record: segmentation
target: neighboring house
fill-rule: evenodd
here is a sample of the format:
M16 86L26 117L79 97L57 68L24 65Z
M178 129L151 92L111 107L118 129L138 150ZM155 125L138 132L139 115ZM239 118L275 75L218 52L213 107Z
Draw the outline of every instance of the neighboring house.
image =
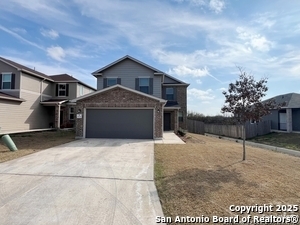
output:
M60 126L72 126L72 120L74 124L74 108L68 107L67 102L71 99L73 99L97 90L66 74L60 75L50 76L27 67L7 59L0 57L0 122L1 132L27 130L54 127L60 128Z
M180 127L186 130L187 100L187 88L189 84L183 82L130 56L126 56L92 73L97 79L97 91L83 96L70 101L70 104L76 105L76 136L83 138L158 138L162 138L164 130L176 130Z
M286 104L279 109L277 110L272 110L270 114L263 117L262 120L270 120L271 122L271 129L274 130L281 130L289 132L296 131L300 131L300 94L294 93L287 93L289 94L279 95L273 98L277 104L281 104L284 103Z

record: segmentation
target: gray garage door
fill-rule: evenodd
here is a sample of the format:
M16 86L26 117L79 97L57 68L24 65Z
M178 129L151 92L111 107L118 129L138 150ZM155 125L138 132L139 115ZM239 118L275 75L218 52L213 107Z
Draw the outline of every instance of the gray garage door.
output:
M86 138L119 138L142 139L153 139L153 109L92 109L86 109Z

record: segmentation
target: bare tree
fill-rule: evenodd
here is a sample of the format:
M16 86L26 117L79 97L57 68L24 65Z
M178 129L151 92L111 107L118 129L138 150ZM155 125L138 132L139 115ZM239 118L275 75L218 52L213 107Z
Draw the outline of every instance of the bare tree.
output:
M243 160L247 159L246 158L245 144L246 134L246 129L245 125L247 121L252 120L259 121L262 116L269 114L272 109L280 108L280 105L277 105L274 99L267 101L262 102L262 98L267 94L264 94L268 91L267 82L267 78L263 78L258 81L255 81L254 77L245 72L241 67L238 67L240 73L239 78L235 83L230 83L229 85L228 92L224 91L222 92L226 98L225 103L221 110L222 113L232 113L239 123L242 124L243 130Z

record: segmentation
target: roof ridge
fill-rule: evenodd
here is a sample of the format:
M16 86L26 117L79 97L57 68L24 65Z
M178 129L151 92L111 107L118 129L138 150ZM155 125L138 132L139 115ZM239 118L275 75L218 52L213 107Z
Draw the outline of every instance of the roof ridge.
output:
M6 58L0 56L0 60L5 63L19 70L23 70L24 71L32 74L38 76L42 76L40 77L46 78L50 80L52 80L48 75L42 72L38 71L34 69L32 69L27 66L25 66L19 63Z

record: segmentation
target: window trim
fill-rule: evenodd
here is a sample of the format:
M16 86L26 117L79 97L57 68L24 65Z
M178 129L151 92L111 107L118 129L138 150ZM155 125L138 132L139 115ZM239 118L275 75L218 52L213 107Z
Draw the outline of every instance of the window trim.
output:
M58 95L56 96L61 97L66 97L67 95L67 84L65 83L58 83ZM60 89L60 85L64 85L65 87L65 89L63 90ZM65 94L64 95L60 95L60 91L65 91Z
M69 110L69 120L75 120L75 107L70 107ZM71 119L71 115L73 115L73 119ZM73 109L73 112L70 111Z
M2 78L1 87L2 90L11 90L12 88L12 72L2 72L1 74ZM10 75L10 81L8 82L9 81L4 81L4 75ZM4 88L4 84L3 86L4 83L9 83L10 85L10 87L8 88Z

